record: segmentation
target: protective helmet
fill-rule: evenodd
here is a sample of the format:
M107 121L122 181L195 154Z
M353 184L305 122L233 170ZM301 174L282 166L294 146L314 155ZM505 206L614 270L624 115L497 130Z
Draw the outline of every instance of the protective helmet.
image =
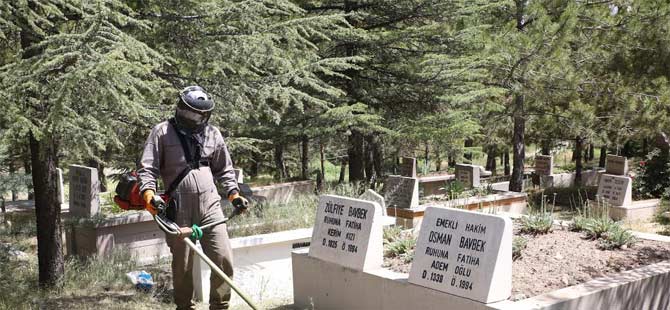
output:
M188 86L179 93L179 100L176 111L175 116L178 125L188 130L193 130L201 128L207 123L215 106L210 96L206 93L202 87L198 86Z

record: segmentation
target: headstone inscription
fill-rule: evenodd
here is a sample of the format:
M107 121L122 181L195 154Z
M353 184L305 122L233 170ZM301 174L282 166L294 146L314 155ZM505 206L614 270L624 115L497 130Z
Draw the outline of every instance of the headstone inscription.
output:
M400 175L406 177L410 177L415 178L417 177L416 168L416 158L410 157L402 157L402 162L399 168Z
M382 210L382 215L386 216L386 206L385 202L384 197L379 194L375 191L371 189L367 189L364 193L359 196L359 199L378 203Z
M472 188L480 186L480 170L478 166L465 164L456 164L455 169L455 178L464 185L465 188Z
M381 216L381 208L378 203L334 195L324 195L319 198L316 220L310 245L309 256L358 270L367 270L381 267L382 262L383 248Z
M75 216L88 217L94 216L100 212L98 172L96 168L92 168L78 165L70 165L69 170L69 209L71 214Z
M485 303L495 302L507 299L511 295L512 269L512 221L507 217L449 208L427 207L424 216L409 277L409 282L434 289Z
M622 156L619 156L608 154L606 158L606 174L619 175L627 175L628 171L628 167L627 158Z
M386 180L382 189L387 208L388 207L410 209L418 206L419 200L419 191L418 187L419 183L417 178L413 178L398 176L389 176Z
M632 204L632 185L631 178L627 176L623 176L607 174L601 174L600 181L597 193L599 197L614 206L624 206Z
M548 175L552 175L553 173L553 156L547 155L536 155L535 158L535 171L537 175L547 176Z

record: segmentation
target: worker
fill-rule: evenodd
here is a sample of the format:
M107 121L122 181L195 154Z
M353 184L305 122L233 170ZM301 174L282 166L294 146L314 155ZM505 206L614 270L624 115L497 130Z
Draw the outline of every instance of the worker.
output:
M240 195L231 158L224 140L219 130L208 123L212 111L215 105L210 96L200 86L188 86L179 93L174 117L158 124L153 128L145 144L138 173L141 193L147 210L155 216L157 202L164 203L156 193L157 181L159 175L166 186L175 182L174 193L170 193L167 210L168 217L181 227L190 227L194 224L201 226L223 219L220 197L215 182L222 184L223 192L237 211L245 211L249 201ZM195 255L179 237L167 235L167 242L172 254L172 269L174 292L174 300L178 309L194 309L193 296L192 268ZM232 250L225 224L220 224L205 232L200 240L204 253L232 279L233 273L233 263ZM230 286L217 276L211 276L210 281L209 309L228 309L231 293Z

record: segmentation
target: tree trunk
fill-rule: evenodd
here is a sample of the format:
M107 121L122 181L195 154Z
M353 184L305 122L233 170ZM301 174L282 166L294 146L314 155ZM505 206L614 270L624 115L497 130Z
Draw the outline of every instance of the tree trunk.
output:
M374 166L374 173L376 178L378 179L382 177L384 168L383 167L383 149L381 144L380 139L377 135L372 135L372 150ZM374 183L376 183L376 179Z
M284 158L284 148L283 144L277 143L275 145L274 152L274 156L276 172L276 177L279 181L283 181L287 177L287 173Z
M424 174L429 172L429 150L430 150L428 141L425 143L424 156L424 168L422 173L424 173Z
M575 159L576 163L575 180L574 185L578 187L582 186L582 172L583 168L582 159L584 151L583 148L583 140L584 139L579 136L577 136L575 142L575 151L576 157Z
M324 146L323 141L320 141L319 145L320 159L320 165L321 175L323 176L323 180L325 183L325 159Z
M9 173L12 177L13 176L16 174L16 169L14 163L11 159L11 156L8 164L9 172ZM13 188L11 190L11 199L12 201L16 201L18 199L18 195L17 191ZM0 194L4 194L5 193L0 193Z
M512 143L513 145L513 156L512 160L513 164L513 168L509 186L509 191L522 192L523 190L524 165L525 157L525 132L524 99L522 95L516 93L514 100L515 110L513 116L513 124L514 122Z
M496 152L495 147L491 146L487 148L485 170L490 171L492 171L493 167L495 167L496 157Z
M347 160L346 158L342 158L341 163L341 167L338 182L338 184L340 184L344 183L345 179L346 170L347 164Z
M607 145L603 145L605 146L601 146L600 152L599 163L599 167L605 168L606 160L608 149Z
M258 176L260 172L261 163L263 159L261 154L259 153L253 153L252 158L252 162L250 166L249 176L254 177Z
M456 161L454 156L451 154L449 154L447 160L448 167L446 168L450 167L454 167L456 165Z
M364 139L362 134L356 130L352 130L352 133L349 137L348 161L349 169L349 181L352 182L362 181L365 179L364 150Z
M25 173L29 176L32 175L30 152L29 153L29 148L25 148L27 149L23 157L23 164ZM26 180L27 183L26 186L28 193L28 200L33 200L34 198L34 194L32 182L31 180Z
M37 231L39 282L40 286L47 287L59 285L64 273L64 264L62 246L61 208L58 197L57 151L55 143L49 136L44 136L39 142L31 134L30 143L32 170L32 177L35 193L35 207Z
M589 146L589 155L588 160L591 161L595 158L595 147L593 143L590 143Z
M307 136L303 134L301 144L302 147L301 150L301 178L306 181L309 177L309 140Z
M491 171L494 176L498 174L496 173L497 167L497 160L496 162L497 151L494 147L491 152L492 152L490 156L491 158L491 166L489 170L490 171Z
M435 159L436 167L435 171L437 172L441 171L441 159L439 147L437 144L434 148L434 155Z
M372 135L367 135L369 136L365 136L364 151L365 161L364 159L365 179L369 183L373 180L374 174L374 157L372 149Z
M507 149L504 153L503 157L504 173L505 176L509 176L510 174L510 165L509 152Z
M648 140L647 138L643 138L642 141L642 152L641 157L646 157L646 156L648 153Z
M551 141L547 139L546 139L541 142L541 154L544 155L550 155L551 151Z
M472 163L472 159L473 157L471 152L466 150L464 156L465 159L471 163ZM464 143L464 147L469 148L467 147L472 147L474 142L472 139L466 139Z

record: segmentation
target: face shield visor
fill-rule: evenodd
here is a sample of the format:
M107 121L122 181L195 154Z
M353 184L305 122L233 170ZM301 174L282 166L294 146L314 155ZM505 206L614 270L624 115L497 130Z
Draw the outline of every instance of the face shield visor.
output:
M208 121L214 108L214 104L209 95L205 93L203 89L197 86L189 86L180 92L179 101L176 111L175 117L180 127L189 130L195 130L203 127Z

